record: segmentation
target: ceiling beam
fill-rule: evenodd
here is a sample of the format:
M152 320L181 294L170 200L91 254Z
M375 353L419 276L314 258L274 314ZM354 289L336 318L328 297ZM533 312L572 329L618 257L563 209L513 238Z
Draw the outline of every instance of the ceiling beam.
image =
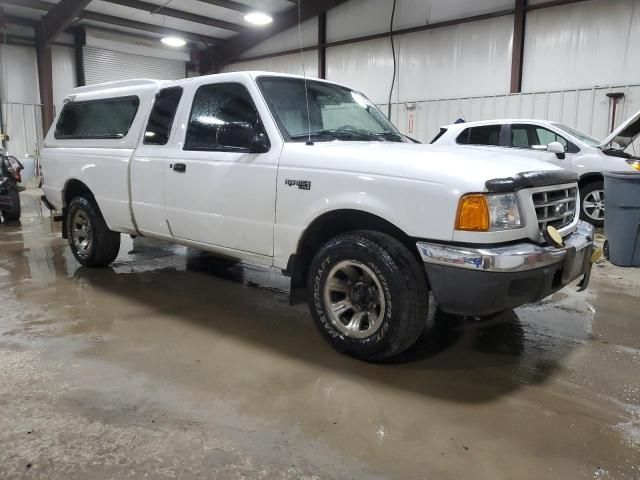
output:
M22 7L31 9L48 11L56 5L56 4L40 0L0 0L0 4L10 5Z
M144 31L161 35L172 35L181 37L187 40L209 44L215 44L221 41L220 38L188 32L133 20L84 10L77 18L113 25ZM13 5L39 10L50 11L56 4L40 0L0 0L0 5L4 4Z
M273 36L298 24L298 18L302 22L315 17L343 3L348 0L318 0L313 2L302 2L299 7L292 7L280 13L273 15L273 22L267 26L262 27L258 30L247 30L224 41L216 49L217 66L222 66L236 59L243 53L256 45Z
M91 0L62 0L51 8L47 12L36 27L42 41L47 45L54 41L58 35L68 27L77 17Z
M167 8L157 4L149 3L139 0L104 0L110 3L116 4L127 7L167 16L195 23L238 32L244 31L246 28L240 25L184 11L171 8Z
M203 42L209 44L216 44L223 40L221 38L208 36L165 27L127 19L110 15L101 14L96 12L84 11L79 18L83 19L108 24L139 30L162 35L169 35L178 36L186 40Z
M231 10L237 11L243 13L248 13L257 9L248 5L234 1L230 0L197 0L197 1L211 5L217 6Z
M22 26L34 28L38 24L37 20L20 17L9 15L0 15L0 24L4 23Z

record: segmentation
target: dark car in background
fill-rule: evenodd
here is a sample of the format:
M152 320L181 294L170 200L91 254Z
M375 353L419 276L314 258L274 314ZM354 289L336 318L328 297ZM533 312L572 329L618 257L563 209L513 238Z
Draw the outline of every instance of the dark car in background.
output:
M21 213L21 208L18 185L21 181L21 173L23 166L16 158L7 154L6 150L0 148L0 211L4 221L14 221L19 220Z

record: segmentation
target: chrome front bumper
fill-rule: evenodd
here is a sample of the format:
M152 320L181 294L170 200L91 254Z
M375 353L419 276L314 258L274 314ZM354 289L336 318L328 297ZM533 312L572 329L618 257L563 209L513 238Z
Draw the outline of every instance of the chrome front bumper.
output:
M501 246L471 247L424 242L418 242L417 246L424 263L430 286L440 308L450 313L472 316L484 316L537 301L555 292L581 276L580 290L586 288L590 278L594 231L590 224L579 222L575 231L564 238L564 247L543 246L527 242Z
M532 243L520 243L501 246L476 248L427 242L417 242L417 247L424 263L449 266L479 271L498 272L520 272L544 267L563 262L570 251L579 252L592 245L594 237L594 226L579 220L575 231L571 234L564 238L564 247L542 246Z

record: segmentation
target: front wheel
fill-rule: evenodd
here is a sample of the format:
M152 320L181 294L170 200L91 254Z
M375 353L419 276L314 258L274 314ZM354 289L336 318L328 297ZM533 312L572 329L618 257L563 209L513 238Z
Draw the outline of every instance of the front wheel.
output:
M16 221L20 219L21 213L21 206L19 193L17 189L12 188L8 191L8 195L10 199L10 206L2 211L2 215L6 221Z
M426 277L418 261L405 246L393 237L375 231L356 231L340 235L329 241L317 252L310 266L308 285L310 308L315 322L326 339L338 352L367 361L381 361L399 354L413 345L423 331L427 320L428 304L428 289Z
M580 215L581 219L590 223L597 227L602 227L604 224L605 206L604 183L603 181L595 181L583 186L580 191L581 203L581 210Z
M69 244L76 259L83 265L90 267L103 267L108 265L117 257L120 246L120 233L109 230L96 204L84 197L76 197L70 203L67 209L66 225Z

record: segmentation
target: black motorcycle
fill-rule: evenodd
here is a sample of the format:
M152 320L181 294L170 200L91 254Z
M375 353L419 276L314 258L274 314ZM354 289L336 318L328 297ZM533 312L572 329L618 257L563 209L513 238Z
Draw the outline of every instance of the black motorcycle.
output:
M18 183L21 182L21 172L24 167L15 157L7 155L5 150L0 147L0 211L5 221L14 221L19 220L21 213L21 208Z

